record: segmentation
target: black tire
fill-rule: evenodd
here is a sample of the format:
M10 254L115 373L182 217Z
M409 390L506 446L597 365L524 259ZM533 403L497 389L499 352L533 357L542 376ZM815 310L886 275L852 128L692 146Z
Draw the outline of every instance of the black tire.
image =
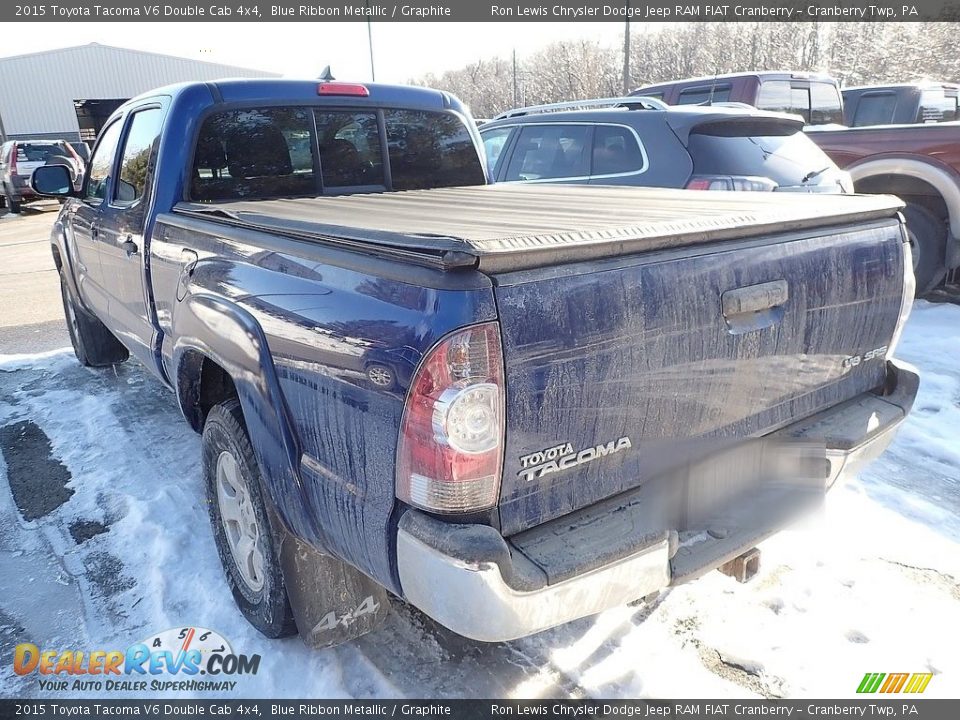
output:
M13 197L9 195L5 195L5 203L7 207L9 213L16 214L20 214L22 207L21 201L13 199Z
M916 285L915 296L920 297L931 291L943 278L946 270L944 263L947 232L946 224L923 206L908 202L903 212L911 247Z
M212 407L206 419L202 437L202 458L210 518L215 541L227 581L239 609L250 624L270 639L296 634L297 630L284 583L277 547L270 529L269 518L263 497L259 470L246 429L239 401L234 398ZM255 545L260 553L262 565L252 584L240 568L229 537L235 532L233 525L242 526L244 520L253 520L258 527ZM235 479L244 485L246 510L239 521L229 523L224 520L218 486L221 482L221 457L226 454L225 463L235 462Z
M105 326L94 316L88 313L74 302L64 278L61 273L60 279L61 293L68 330L75 354L82 365L90 367L106 367L124 362L129 356L129 352Z

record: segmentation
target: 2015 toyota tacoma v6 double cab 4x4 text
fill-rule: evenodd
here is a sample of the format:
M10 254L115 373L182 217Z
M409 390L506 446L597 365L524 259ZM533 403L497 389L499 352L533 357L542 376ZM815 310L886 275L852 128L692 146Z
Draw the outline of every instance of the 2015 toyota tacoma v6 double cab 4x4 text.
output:
M65 197L51 240L74 350L86 365L107 366L133 355L174 391L186 419L201 437L213 532L229 584L244 616L269 637L298 631L313 646L332 645L371 629L384 617L392 593L464 636L488 642L520 637L642 597L722 565L783 526L795 508L815 503L840 476L881 452L912 405L918 376L890 358L910 308L912 275L899 201L885 196L798 196L775 193L715 193L600 186L489 185L479 138L467 111L448 94L420 88L286 81L226 81L168 87L129 101L115 112L100 135L81 191L74 193L66 167L40 167L32 179L38 192Z

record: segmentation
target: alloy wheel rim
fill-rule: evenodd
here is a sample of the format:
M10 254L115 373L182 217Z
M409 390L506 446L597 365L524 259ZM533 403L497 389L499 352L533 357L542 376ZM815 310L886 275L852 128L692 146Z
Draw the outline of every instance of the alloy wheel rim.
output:
M368 376L373 383L379 386L386 386L392 383L392 376L388 370L380 367L373 367L368 370Z
M249 490L243 478L237 461L229 451L222 451L217 460L216 475L217 496L222 527L236 567L243 581L251 591L258 592L263 588L265 579L265 561L260 540L260 527L251 500Z

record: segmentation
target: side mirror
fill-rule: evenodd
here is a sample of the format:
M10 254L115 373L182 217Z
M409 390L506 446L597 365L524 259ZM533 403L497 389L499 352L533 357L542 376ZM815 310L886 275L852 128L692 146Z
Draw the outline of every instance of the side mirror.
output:
M36 168L33 172L30 183L32 188L40 195L66 197L74 194L71 169L64 165L47 165Z

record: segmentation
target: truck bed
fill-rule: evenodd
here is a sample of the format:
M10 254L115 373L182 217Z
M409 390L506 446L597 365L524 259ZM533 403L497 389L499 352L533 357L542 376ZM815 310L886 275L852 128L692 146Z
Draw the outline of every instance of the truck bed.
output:
M788 193L697 192L633 187L500 184L495 185L332 197L176 204L173 212L176 216L201 218L229 225L390 254L442 268L475 267L488 272L529 268L710 242L857 223L893 217L903 204L895 197L873 195L811 195Z

